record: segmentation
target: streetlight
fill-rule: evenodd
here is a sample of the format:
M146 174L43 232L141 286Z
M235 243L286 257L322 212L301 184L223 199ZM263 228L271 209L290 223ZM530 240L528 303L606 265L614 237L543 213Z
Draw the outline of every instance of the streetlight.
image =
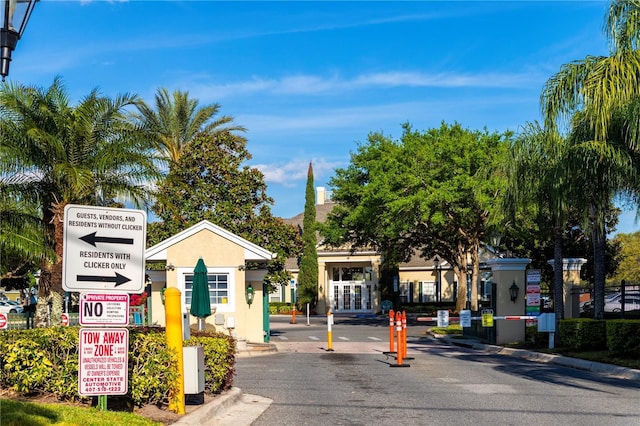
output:
M1 21L0 36L0 73L3 82L9 73L9 67L12 52L14 51L18 41L22 36L34 7L37 0L0 0L1 9L0 12Z

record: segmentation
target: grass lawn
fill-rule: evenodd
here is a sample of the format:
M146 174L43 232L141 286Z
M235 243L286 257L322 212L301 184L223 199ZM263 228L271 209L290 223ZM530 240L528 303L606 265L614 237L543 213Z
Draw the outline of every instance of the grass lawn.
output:
M2 398L0 402L0 426L22 426L26 425L33 426L47 425L66 426L111 426L116 425L139 426L157 426L161 424L135 414L125 412L101 411L95 408L65 404L25 402Z

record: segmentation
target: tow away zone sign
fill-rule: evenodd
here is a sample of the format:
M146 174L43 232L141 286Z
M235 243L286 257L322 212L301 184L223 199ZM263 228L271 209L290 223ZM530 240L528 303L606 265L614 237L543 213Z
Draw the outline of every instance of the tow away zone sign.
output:
M128 353L129 333L127 329L115 329L86 328L80 330L78 390L79 394L88 396L111 395L125 395L128 390Z

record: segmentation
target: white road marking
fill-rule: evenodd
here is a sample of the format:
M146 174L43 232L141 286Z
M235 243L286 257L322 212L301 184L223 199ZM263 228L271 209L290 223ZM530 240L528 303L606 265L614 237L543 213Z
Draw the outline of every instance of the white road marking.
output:
M320 340L318 337L314 336L308 336L309 339L317 341Z
M381 341L382 339L375 337L373 337L369 336L368 339L376 341Z
M341 340L345 341L349 341L350 339L346 337L341 336L337 337Z

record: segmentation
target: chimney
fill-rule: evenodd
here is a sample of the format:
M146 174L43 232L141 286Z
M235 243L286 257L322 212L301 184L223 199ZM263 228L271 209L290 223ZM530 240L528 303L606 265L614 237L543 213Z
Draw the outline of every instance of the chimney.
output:
M318 187L316 188L317 194L317 205L323 205L325 204L326 196L326 189L323 187Z

